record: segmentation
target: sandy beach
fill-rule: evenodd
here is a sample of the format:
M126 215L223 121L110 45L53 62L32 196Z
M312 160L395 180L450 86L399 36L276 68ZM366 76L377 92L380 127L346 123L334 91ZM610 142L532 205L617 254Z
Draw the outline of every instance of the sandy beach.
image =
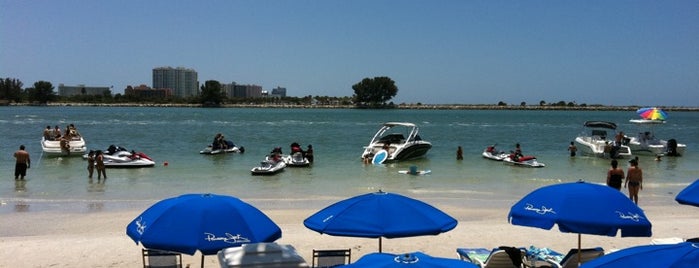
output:
M141 246L134 243L125 233L125 226L142 211L132 211L79 213L37 212L18 212L0 217L0 267L138 267L142 265L140 252ZM506 219L509 208L487 210L469 207L447 207L433 204L459 220L458 226L452 231L439 235L392 239L384 239L383 252L400 253L419 251L436 256L456 258L456 247L480 247L491 248L503 245L526 247L530 246L547 247L564 253L577 245L577 234L560 233L555 226L553 230L546 230L510 225ZM378 251L378 240L372 239L328 236L319 234L304 227L302 221L314 212L314 208L264 211L282 228L283 236L277 243L292 244L307 261L311 261L312 249L351 248L353 261L366 254ZM653 237L629 238L582 235L582 247L602 246L607 251L650 243L652 239L677 237L688 238L699 236L695 229L699 224L699 209L678 204L669 206L643 206L653 225ZM183 255L184 266L199 267L201 255L197 253L193 256ZM215 256L206 256L205 267L220 267Z

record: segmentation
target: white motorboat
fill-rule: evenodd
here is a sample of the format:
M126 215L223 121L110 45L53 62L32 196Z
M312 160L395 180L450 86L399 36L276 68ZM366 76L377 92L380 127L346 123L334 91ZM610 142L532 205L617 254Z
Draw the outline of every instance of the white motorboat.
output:
M615 136L617 135L616 130L617 127L615 123L603 121L586 121L584 124L585 129L591 131L588 133L584 132L578 135L575 139L578 148L583 154L592 155L600 157L622 158L631 156L632 152L629 146L622 144L617 144L614 140ZM612 133L608 133L609 130Z
M387 162L398 161L419 158L425 156L432 146L430 142L423 140L418 134L419 128L414 123L398 122L388 122L383 124L381 128L376 133L364 150L362 158L366 158L371 157L380 151L384 149L389 153L385 161Z
M130 168L153 167L155 166L155 162L149 156L142 152L128 151L126 148L117 146L111 145L107 150L103 151L104 164L106 168ZM87 159L88 155L84 153L83 158Z
M482 152L482 156L487 159L497 161L502 161L509 156L509 154L503 151L497 151L494 144L493 146L489 146Z
M286 166L286 165L285 161L281 160L282 159L276 160L270 159L268 156L265 160L260 163L260 166L252 168L251 171L252 175L272 175L280 172L283 171Z
M545 164L540 162L539 163L535 156L522 156L516 157L514 153L506 156L502 161L506 164L512 165L514 166L529 167L536 168L545 167Z
M687 145L678 143L675 139L663 140L656 137L654 133L654 127L665 123L664 120L632 119L631 118L630 122L640 126L640 130L636 136L626 137L628 140L628 145L634 154L666 155L671 156L680 156L684 154Z
M288 167L306 167L310 166L310 161L302 155L304 154L300 152L296 152L291 155L286 155L282 156L282 159Z
M46 137L42 137L41 143L43 154L50 156L80 156L86 152L86 145L85 141L82 136L77 135L70 138L70 140L59 139L57 140L46 139Z

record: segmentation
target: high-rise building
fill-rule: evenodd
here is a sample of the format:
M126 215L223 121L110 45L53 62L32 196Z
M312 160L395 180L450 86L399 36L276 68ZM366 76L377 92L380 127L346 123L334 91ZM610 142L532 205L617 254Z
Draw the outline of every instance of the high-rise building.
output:
M272 90L272 94L270 95L277 97L286 97L287 89L279 86L273 89Z
M181 67L176 68L168 67L159 67L153 69L153 83L152 87L155 89L170 89L173 95L180 97L187 97L198 96L199 92L199 86L198 75L195 70Z

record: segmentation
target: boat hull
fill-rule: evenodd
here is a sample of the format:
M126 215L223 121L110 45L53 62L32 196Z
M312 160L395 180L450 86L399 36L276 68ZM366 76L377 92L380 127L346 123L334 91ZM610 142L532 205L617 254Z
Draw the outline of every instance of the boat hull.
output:
M584 136L578 136L575 140L576 146L581 153L585 155L593 155L593 156L606 158L609 157L608 153L605 153L605 146L607 146L607 140L600 139L596 139L592 137ZM632 151L630 147L626 145L622 145L618 147L618 158L626 158L632 156Z
M667 145L667 141L663 140L657 140L650 142L642 142L635 137L630 140L628 145L634 154L647 155L665 155L668 151ZM677 144L676 150L679 155L684 155L686 148L686 144Z
M433 146L429 143L416 143L418 142L412 144L408 144L396 152L390 154L386 161L400 161L414 159L424 157L427 153Z
M48 140L42 137L41 141L42 151L44 155L49 156L80 156L87 151L86 144L83 138L81 137L69 141L69 150L64 150L61 146L60 141Z

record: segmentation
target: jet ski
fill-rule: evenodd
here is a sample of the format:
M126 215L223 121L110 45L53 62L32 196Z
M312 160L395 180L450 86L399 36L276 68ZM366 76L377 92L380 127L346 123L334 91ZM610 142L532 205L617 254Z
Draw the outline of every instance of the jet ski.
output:
M306 167L310 166L310 161L306 158L305 158L301 152L296 152L291 155L282 156L283 163L284 161L286 165L286 166L293 167Z
M268 157L263 161L262 161L258 167L253 167L251 170L252 175L272 175L280 172L283 171L286 166L286 165L285 161L281 160L282 159L276 160L271 159Z
M508 155L507 156L507 157L502 160L505 164L524 167L529 167L536 168L545 167L545 164L537 161L536 157L532 156L517 156L516 154L512 153Z
M134 152L127 154L122 154L118 156L104 155L104 164L106 168L133 168L148 167L152 167L156 164L151 158L144 153L140 152Z
M493 146L489 146L483 151L482 156L487 159L497 161L502 161L510 155L503 151L497 151L494 144Z
M111 145L103 152L104 164L106 168L132 168L151 167L155 166L155 162L147 155L145 153L141 152L130 151L123 147ZM88 154L84 154L83 158L87 160Z
M272 175L277 173L283 171L286 166L284 159L283 161L282 151L281 147L275 147L270 153L270 154L266 156L264 161L261 162L260 166L252 168L251 171L252 175Z
M200 151L200 154L214 155L218 154L235 153L244 153L245 150L244 147L236 147L236 146L228 148L218 148L214 149L212 145L208 145L208 146Z

